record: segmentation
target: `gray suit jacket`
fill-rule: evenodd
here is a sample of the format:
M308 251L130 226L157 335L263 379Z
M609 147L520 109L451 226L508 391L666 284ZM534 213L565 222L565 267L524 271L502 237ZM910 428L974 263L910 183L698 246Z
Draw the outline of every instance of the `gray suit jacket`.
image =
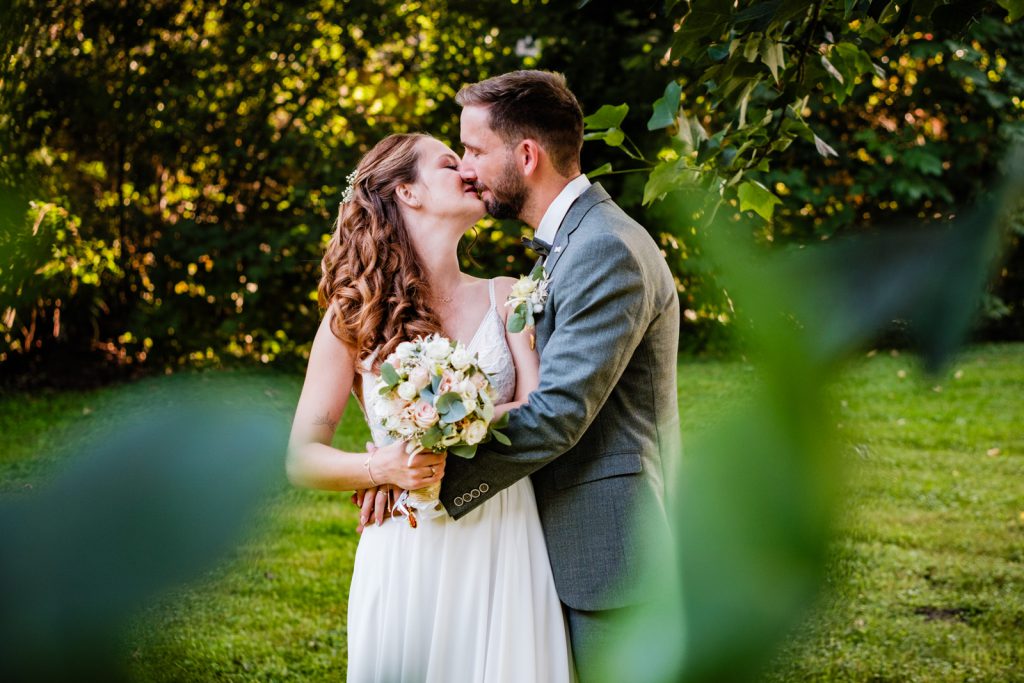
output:
M540 383L525 405L511 412L507 431L512 447L490 442L471 460L449 456L440 499L452 518L461 517L503 489L531 473L557 590L562 602L575 609L604 611L644 600L644 558L649 556L651 543L665 551L672 547L666 512L666 458L679 458L676 374L680 306L673 279L658 247L645 229L626 215L596 183L574 202L560 227L545 265L550 280L548 300L534 330L540 357ZM644 533L634 528L639 517Z

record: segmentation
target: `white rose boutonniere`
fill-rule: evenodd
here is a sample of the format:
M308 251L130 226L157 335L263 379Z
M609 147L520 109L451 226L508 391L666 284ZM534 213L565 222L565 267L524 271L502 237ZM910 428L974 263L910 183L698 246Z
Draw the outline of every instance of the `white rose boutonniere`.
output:
M512 333L517 333L529 328L533 328L535 324L535 314L542 313L548 294L548 278L542 265L538 264L528 276L522 276L514 285L504 305L513 307L507 321L507 330Z

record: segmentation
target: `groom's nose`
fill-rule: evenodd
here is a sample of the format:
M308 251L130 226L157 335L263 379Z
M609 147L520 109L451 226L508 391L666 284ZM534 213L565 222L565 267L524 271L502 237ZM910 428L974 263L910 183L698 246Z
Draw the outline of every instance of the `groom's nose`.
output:
M464 182L471 183L475 183L477 179L477 176L474 168L464 159L462 159L459 164L458 170L460 175Z

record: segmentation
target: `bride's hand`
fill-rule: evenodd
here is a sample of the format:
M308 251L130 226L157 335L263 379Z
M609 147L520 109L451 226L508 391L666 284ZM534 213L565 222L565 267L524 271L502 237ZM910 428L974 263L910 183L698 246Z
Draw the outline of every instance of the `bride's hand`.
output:
M375 452L371 461L371 471L374 481L380 484L392 484L402 489L413 490L425 487L441 481L444 473L445 453L422 452L410 459L405 450L405 442L397 442L381 448Z

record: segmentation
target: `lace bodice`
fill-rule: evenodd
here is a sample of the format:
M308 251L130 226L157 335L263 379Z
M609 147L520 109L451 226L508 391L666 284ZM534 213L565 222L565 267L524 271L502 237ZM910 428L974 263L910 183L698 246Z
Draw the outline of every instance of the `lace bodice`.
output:
M477 354L480 367L487 374L499 397L495 404L501 404L511 401L515 393L516 379L514 363L506 338L503 318L497 307L494 290L494 279L488 282L490 305L474 335L467 345L468 350ZM373 402L366 400L366 392L374 386L377 378L368 369L361 373L361 393L360 400L374 443L379 447L392 441L384 432L380 418L374 413ZM367 368L373 365L375 354L367 361Z

